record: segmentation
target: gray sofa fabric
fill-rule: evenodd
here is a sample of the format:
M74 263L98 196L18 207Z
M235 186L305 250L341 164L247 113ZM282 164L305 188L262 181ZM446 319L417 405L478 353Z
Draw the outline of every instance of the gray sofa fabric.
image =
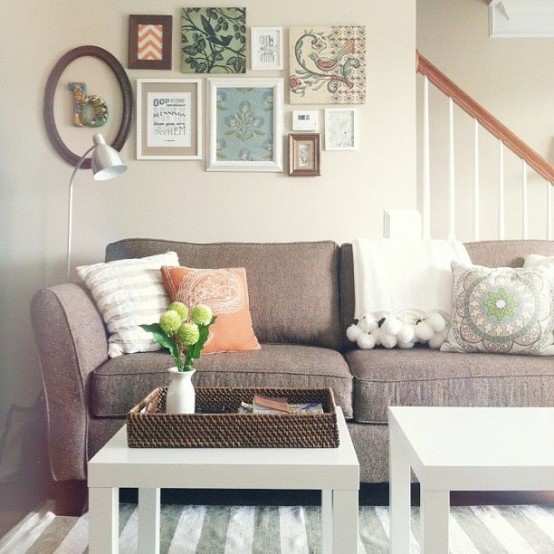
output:
M333 242L263 243L224 243L202 244L142 239L129 239L108 245L106 252L106 260L142 257L166 251L176 251L181 265L193 268L207 268L244 267L246 271L253 327L259 341L267 343L288 343L312 345L340 349L338 270L339 247Z
M387 423L387 410L390 405L419 406L541 406L554 405L554 359L537 356L525 356L486 354L465 354L441 352L421 346L408 351L377 349L370 351L354 350L347 353L346 357L354 377L354 419L359 422L374 423Z
M522 267L525 257L531 254L540 254L546 256L554 256L554 241L540 240L504 240L502 241L482 241L465 244L468 253L473 264L480 265L487 267Z
M90 373L107 359L107 334L101 318L89 294L80 285L66 284L39 290L32 299L32 323L40 354L40 361L47 408L50 459L52 475L55 480L84 479L86 475L89 409L87 389Z
M244 387L333 388L336 403L341 406L347 418L352 418L352 375L343 356L337 351L319 347L295 345L262 344L262 348L258 351L202 355L195 365L197 371L193 378L195 386L218 387ZM90 384L90 401L92 414L97 417L123 417L136 403L137 399L143 398L156 387L170 383L167 368L172 365L170 356L164 353L145 353L138 356L128 355L108 360L92 373Z
M338 405L343 408L358 456L362 482L384 482L388 480L388 444L387 409L389 405L554 406L554 362L552 358L506 355L442 353L423 347L406 350L359 350L346 339L345 331L354 319L354 291L352 245L337 246L334 242L197 244L147 239L127 239L107 246L106 261L145 256L175 250L182 265L199 268L246 267L253 327L262 347L259 351L205 355L198 361L195 383L202 386L332 387ZM49 444L53 477L58 481L86 479L86 462L123 424L127 411L156 387L168 383L167 367L173 364L164 352L129 354L108 360L106 331L100 315L87 291L79 284L63 284L39 290L32 300L32 319L40 355L49 421ZM488 266L521 266L526 254L554 255L554 241L482 241L466 245L473 263Z

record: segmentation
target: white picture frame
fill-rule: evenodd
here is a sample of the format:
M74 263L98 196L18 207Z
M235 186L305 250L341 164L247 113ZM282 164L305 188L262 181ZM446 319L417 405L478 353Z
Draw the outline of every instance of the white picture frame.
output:
M138 160L202 160L202 131L203 127L202 112L202 79L137 79L137 100L136 156Z
M359 145L358 131L357 112L356 108L329 108L325 110L325 150L357 150Z
M251 70L283 70L283 27L251 27Z
M209 112L210 116L209 133L209 152L206 171L283 172L283 78L215 78L209 80Z

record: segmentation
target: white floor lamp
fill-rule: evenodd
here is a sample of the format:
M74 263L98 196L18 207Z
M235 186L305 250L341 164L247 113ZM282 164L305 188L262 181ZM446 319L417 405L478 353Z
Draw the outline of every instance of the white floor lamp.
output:
M108 180L119 176L127 170L127 166L121 159L118 151L107 144L104 137L98 133L93 135L93 140L94 144L85 152L76 165L71 176L69 183L68 222L67 253L67 268L66 279L69 283L70 271L72 232L72 214L73 192L73 184L76 173L83 163L87 156L92 150L91 167L94 180Z

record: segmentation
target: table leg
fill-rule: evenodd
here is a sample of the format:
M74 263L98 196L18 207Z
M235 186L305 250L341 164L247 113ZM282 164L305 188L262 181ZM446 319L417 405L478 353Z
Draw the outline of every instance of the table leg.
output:
M332 554L333 550L333 494L332 490L322 490L322 507L321 514L322 536L322 554Z
M390 487L389 491L390 529L390 550L392 554L404 554L410 551L410 506L411 502L410 493L410 464L400 444L398 435L399 431L394 421L389 420L389 459Z
M117 554L119 551L119 490L116 488L105 488L89 487L89 554Z
M160 534L160 488L139 488L138 508L139 512L138 531L138 550L139 554L159 554Z
M433 491L425 490L422 482L421 487L420 537L420 550L421 554L443 554L448 552L449 501L449 491Z
M358 553L358 547L359 536L358 525L358 490L334 490L332 503L333 521L333 554L352 553Z

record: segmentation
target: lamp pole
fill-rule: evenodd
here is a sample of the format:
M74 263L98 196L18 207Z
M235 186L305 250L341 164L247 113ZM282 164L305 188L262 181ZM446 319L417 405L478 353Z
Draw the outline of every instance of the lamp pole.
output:
M66 275L66 282L69 282L70 274L71 253L72 231L72 216L73 194L73 185L76 173L86 158L86 156L96 147L93 145L88 149L80 159L72 172L69 184L68 213L68 226L67 245L66 258L67 262Z
M87 150L79 160L74 168L69 181L68 208L68 227L66 256L67 260L66 275L66 281L69 282L71 265L72 225L73 193L73 185L77 171L81 166L89 153L93 151L91 167L94 180L106 180L114 178L126 171L127 166L121 159L118 152L113 148L106 144L104 137L98 133L93 135L93 140L94 144Z

